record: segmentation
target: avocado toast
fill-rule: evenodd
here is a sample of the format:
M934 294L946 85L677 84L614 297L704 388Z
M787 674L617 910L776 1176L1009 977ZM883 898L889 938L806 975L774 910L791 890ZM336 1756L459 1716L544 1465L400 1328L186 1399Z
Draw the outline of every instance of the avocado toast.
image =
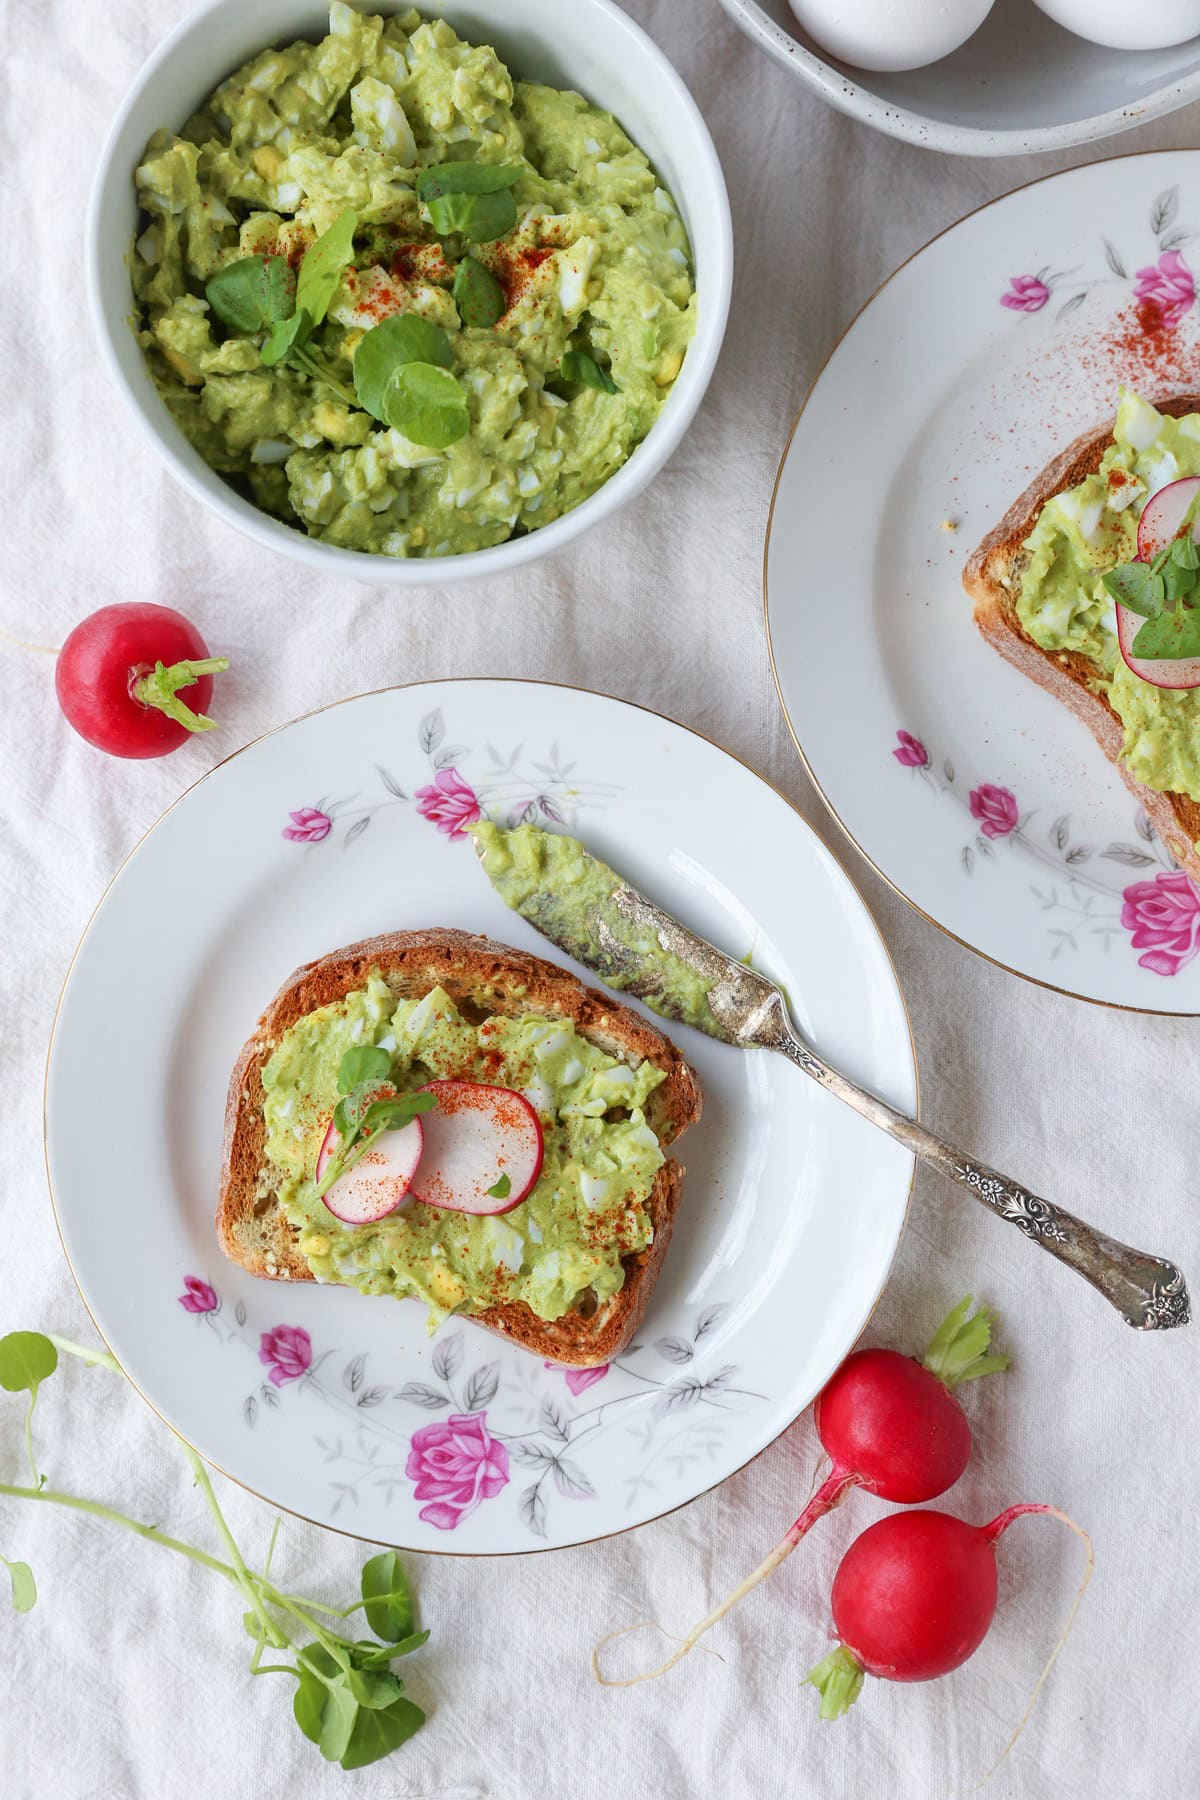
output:
M224 1253L255 1275L278 1280L333 1280L372 1292L411 1294L429 1302L432 1320L456 1310L547 1360L582 1366L606 1363L626 1344L640 1321L662 1265L681 1194L683 1169L661 1153L701 1114L699 1082L674 1045L641 1015L584 986L564 969L484 938L446 928L381 935L297 969L273 999L238 1059L229 1089L217 1229ZM461 1073L535 1093L546 1136L547 1166L529 1200L499 1221L470 1219L413 1201L377 1227L343 1231L312 1195L311 1175L328 1097L324 1067L314 1078L309 1050L334 1032L336 1045L373 1040L395 1046L397 1083ZM506 1255L486 1284L479 1281L480 1256ZM596 1203L610 1164L617 1170L611 1204ZM594 1283L579 1273L584 1250L597 1269ZM556 1279L565 1261L574 1279ZM304 1090L316 1095L306 1117ZM303 1081L292 1077L307 1056Z
M1041 642L1029 630L1028 598L1037 583L1036 558L1048 554L1035 538L1047 503L1090 490L1103 472L1117 499L1116 518L1127 510L1129 520L1107 554L1103 529L1093 531L1098 547L1089 553L1078 583L1080 601L1086 605L1102 573L1136 552L1136 519L1150 492L1183 475L1200 472L1200 432L1189 433L1195 468L1182 465L1179 455L1165 449L1158 463L1160 479L1145 481L1136 473L1155 445L1141 442L1153 428L1153 418L1188 421L1200 411L1200 395L1183 395L1157 402L1153 409L1132 394L1124 394L1116 421L1079 436L1030 483L967 561L962 582L975 601L974 619L986 640L1014 666L1064 703L1090 730L1138 800L1169 852L1194 880L1200 881L1200 795L1194 774L1180 774L1168 764L1156 769L1163 742L1174 732L1200 758L1200 696L1190 690L1170 695L1125 670L1112 631L1098 618L1092 631L1040 632ZM1108 499L1101 507L1101 525L1115 530ZM1171 784L1185 779L1193 792ZM1123 414L1130 415L1122 445Z

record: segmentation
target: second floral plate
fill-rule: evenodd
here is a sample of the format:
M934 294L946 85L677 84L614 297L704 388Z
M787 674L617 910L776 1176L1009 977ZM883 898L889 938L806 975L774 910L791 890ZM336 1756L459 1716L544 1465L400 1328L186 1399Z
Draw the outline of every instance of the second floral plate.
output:
M1098 1002L1173 1013L1200 1014L1200 891L1175 865L1090 733L1061 705L1002 660L978 635L960 576L965 559L1035 474L1080 433L1112 418L1122 383L1151 399L1200 391L1200 334L1193 264L1200 239L1200 151L1119 157L1038 181L970 215L904 264L851 325L810 393L779 470L765 557L767 623L778 692L797 746L831 810L865 857L916 908L962 942L1024 977Z
M483 1554L579 1543L633 1526L684 1503L742 1466L805 1408L862 1328L885 1282L905 1215L912 1158L777 1057L727 1048L683 1027L676 1034L705 1086L705 1114L680 1145L688 1172L670 1250L638 1338L610 1367L564 1371L453 1317L428 1337L423 1307L336 1288L258 1281L220 1257L213 1224L228 1074L261 1009L297 964L380 931L441 925L470 929L545 955L555 952L499 900L477 866L464 828L481 815L572 830L699 930L786 983L797 1021L846 1072L911 1111L917 1079L905 1008L886 950L848 877L802 819L769 786L715 746L659 716L602 696L529 682L428 683L362 697L299 720L232 757L188 793L143 840L99 906L67 979L52 1042L47 1081L47 1164L64 1247L96 1324L144 1397L211 1462L276 1505L363 1537L418 1549Z

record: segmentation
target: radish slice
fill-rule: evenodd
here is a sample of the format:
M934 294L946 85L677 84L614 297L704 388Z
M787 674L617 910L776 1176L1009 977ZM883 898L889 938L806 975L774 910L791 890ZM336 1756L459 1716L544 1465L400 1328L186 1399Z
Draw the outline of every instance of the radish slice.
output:
M412 1188L414 1198L434 1207L475 1215L498 1215L512 1210L528 1196L540 1174L544 1152L543 1135L538 1116L524 1096L512 1089L455 1079L434 1080L423 1090L435 1094L439 1104L424 1116L425 1150ZM503 1187L501 1195L489 1191Z
M1146 659L1135 656L1132 650L1134 639L1145 621L1141 615L1119 604L1116 608L1118 641L1123 660L1132 672L1151 685L1161 689L1179 690L1200 687L1200 658L1179 659L1167 658Z
M1188 508L1200 490L1200 477L1190 477L1177 480L1161 488L1148 499L1140 517L1138 529L1138 560L1149 563L1178 535ZM1200 518L1192 526L1193 539L1200 545Z
M1138 528L1138 558L1147 565L1178 536L1188 509L1200 491L1200 477L1187 477L1167 484L1148 499L1141 515ZM1133 654L1133 643L1144 621L1140 614L1116 604L1117 637L1122 658L1132 672L1150 685L1163 689L1181 690L1200 687L1200 659L1139 658ZM1200 520L1199 516L1192 525L1192 539L1200 545Z
M360 1158L335 1181L323 1200L328 1211L345 1224L358 1225L376 1221L395 1211L409 1195L412 1179L423 1152L424 1134L421 1118L415 1117L397 1131L383 1131ZM331 1120L316 1163L316 1177L319 1182L338 1142L338 1134Z

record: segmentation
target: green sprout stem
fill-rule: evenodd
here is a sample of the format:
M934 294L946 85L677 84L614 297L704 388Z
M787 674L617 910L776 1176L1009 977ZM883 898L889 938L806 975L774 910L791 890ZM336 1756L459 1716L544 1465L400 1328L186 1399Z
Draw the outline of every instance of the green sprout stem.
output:
M41 1488L43 1479L37 1468L32 1439L32 1422L37 1394L36 1387L31 1390L26 1410L24 1424L24 1433L27 1457L35 1488Z
M361 404L355 394L340 382L306 346L292 346L287 359L299 372L327 387L348 407L361 409Z
M199 1456L184 1440L179 1439L217 1528L218 1532L229 1554L238 1583L259 1620L265 1636L277 1648L285 1647L287 1641L267 1615L256 1584L252 1579L219 1505L206 1468Z
M230 666L227 658L216 657L196 660L183 660L166 667L160 660L153 671L133 681L130 690L134 698L146 706L156 709L194 733L205 732L216 729L216 722L205 715L196 713L180 698L178 690L193 685L200 677L226 672Z
M82 1345L54 1333L47 1332L42 1334L59 1350L73 1356L90 1365L104 1367L119 1374L123 1373L115 1357L108 1352Z

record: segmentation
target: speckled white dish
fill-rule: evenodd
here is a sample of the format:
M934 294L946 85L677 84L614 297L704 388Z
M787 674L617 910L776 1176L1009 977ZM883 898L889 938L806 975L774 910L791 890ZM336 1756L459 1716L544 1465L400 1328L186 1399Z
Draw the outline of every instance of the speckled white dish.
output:
M313 714L254 744L205 777L144 839L100 903L68 976L50 1049L46 1116L48 1169L64 1246L99 1329L144 1397L209 1460L274 1504L360 1536L426 1550L482 1554L573 1544L623 1530L679 1506L743 1466L805 1407L859 1334L886 1280L905 1216L913 1159L777 1056L723 1046L683 1027L676 1034L705 1086L705 1115L679 1145L688 1173L671 1246L637 1340L605 1371L562 1371L460 1319L428 1338L423 1307L331 1287L258 1281L221 1257L213 1226L226 1088L238 1050L276 986L302 961L380 931L435 924L465 927L549 956L555 953L491 891L460 828L482 809L506 824L527 815L572 830L702 932L785 981L799 1025L847 1072L909 1112L916 1106L916 1070L904 1004L886 949L848 876L800 816L763 781L711 743L656 715L596 694L537 684L470 680L386 690Z
M1056 25L1029 0L998 0L981 29L951 56L923 69L887 74L855 70L829 60L802 31L785 0L722 0L722 4L743 30L802 84L844 113L890 135L955 155L996 156L1056 150L1104 139L1200 98L1200 39L1158 51L1120 52L1087 42Z

